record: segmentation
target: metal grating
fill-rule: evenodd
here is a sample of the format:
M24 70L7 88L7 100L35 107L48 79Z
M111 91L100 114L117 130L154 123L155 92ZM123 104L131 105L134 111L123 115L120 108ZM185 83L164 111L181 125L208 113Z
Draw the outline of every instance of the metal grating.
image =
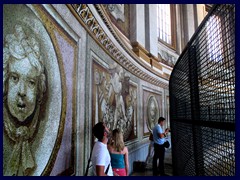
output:
M212 176L231 176L235 175L235 5L218 4L213 7L193 36L179 58L172 72L169 85L170 91L170 120L172 132L172 143L173 171L174 175L203 176Z

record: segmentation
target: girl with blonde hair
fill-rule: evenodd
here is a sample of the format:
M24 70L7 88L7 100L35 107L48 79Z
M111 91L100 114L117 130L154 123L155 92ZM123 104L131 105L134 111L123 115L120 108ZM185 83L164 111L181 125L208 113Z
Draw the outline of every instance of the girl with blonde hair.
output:
M129 171L128 152L128 150L124 143L123 139L123 135L121 131L118 129L114 129L112 132L112 138L110 144L109 143L108 148L111 158L111 164L114 172L120 176L127 176Z

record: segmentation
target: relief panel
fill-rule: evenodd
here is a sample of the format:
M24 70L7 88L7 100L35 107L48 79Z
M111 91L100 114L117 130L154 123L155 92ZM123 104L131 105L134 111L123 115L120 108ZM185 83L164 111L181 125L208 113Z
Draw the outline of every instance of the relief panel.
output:
M130 8L128 4L104 4L103 6L106 10L106 11L110 18L113 24L115 24L120 31L127 37L129 38L130 36L130 28L129 24L130 18L129 19L130 13L129 8L130 10Z
M159 117L162 116L162 96L161 92L156 92L148 90L143 90L143 128L143 132L144 136L147 135L149 135L149 132L152 131L153 127L157 124L158 120Z
M3 110L4 114L3 153L3 175L29 176L50 175L53 168L57 165L60 172L72 165L68 161L60 159L56 161L59 150L64 151L64 155L59 155L63 158L68 159L65 154L69 154L71 161L73 161L73 150L71 137L64 146L61 144L62 138L73 134L73 119L72 112L73 108L72 104L75 98L74 91L75 83L72 77L74 72L76 53L76 46L73 44L67 48L69 40L65 41L63 38L67 39L63 32L56 28L56 24L52 17L44 11L41 5L4 5L3 12L4 16L3 21L3 53ZM69 150L63 146L70 147ZM64 167L59 167L64 163Z
M137 111L137 86L131 83L129 74L120 66L116 63L110 64L108 68L105 68L99 64L95 61L93 61L93 69L92 78L93 76L92 85L92 100L93 107L92 110L93 124L95 124L99 121L105 122L109 129L112 130L118 127L123 133L124 137L124 141L129 141L135 139L137 136L137 125L136 121Z

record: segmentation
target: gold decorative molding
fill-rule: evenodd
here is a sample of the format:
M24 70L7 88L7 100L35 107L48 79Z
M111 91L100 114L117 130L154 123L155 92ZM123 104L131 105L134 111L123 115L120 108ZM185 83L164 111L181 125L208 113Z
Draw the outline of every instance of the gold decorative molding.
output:
M162 66L159 62L152 58L151 61L151 65L156 68L161 70L162 72Z
M83 26L89 33L97 42L98 44L102 46L107 53L118 63L124 67L127 70L139 78L156 85L164 88L168 88L168 84L162 82L159 78L155 78L151 76L137 67L130 61L128 59L116 46L111 40L108 36L108 35L105 31L101 26L94 16L87 4L70 4L72 5L68 5L68 6L70 10L76 17ZM116 40L131 57L138 63L143 67L154 74L166 80L170 80L161 74L148 67L142 62L139 61L139 57L131 50L131 52L128 47L122 43L122 42L115 31L113 30L112 26L106 16L104 11L106 10L100 6L102 5L95 5L95 7L99 14L110 31Z
M149 52L142 46L137 42L132 42L131 44L133 48L134 49L132 49L135 54L139 57L146 61L147 63L151 64L151 60L149 56L148 57Z
M155 56L146 50L142 45L137 42L134 42L130 44L133 46L133 49L129 49L122 39L124 39L123 35L120 33L119 32L117 28L112 24L112 22L102 6L102 5L97 4L95 5L94 5L99 14L103 20L114 37L127 53L137 62L146 69L151 72L164 79L169 80L168 76L165 76L158 72L153 69L153 67L157 68L160 67L161 67L159 70L162 70L162 65L160 64L157 66L153 66L152 61L154 61L159 62L159 61L158 57ZM141 59L139 58L141 58L151 65L149 66L148 66L144 63L142 63Z
M49 176L54 166L55 161L56 161L59 150L61 146L61 142L64 134L64 128L66 119L67 107L67 94L66 73L64 68L63 59L60 48L55 32L58 32L61 36L67 42L73 47L74 51L74 67L76 67L77 61L77 42L61 28L59 26L53 18L46 10L42 5L35 4L37 5L33 5L34 8L38 14L40 19L48 32L54 46L56 53L59 65L61 78L62 88L62 103L63 105L61 115L61 123L58 132L58 136L52 153L50 159L41 175L42 176ZM64 170L65 171L61 173L65 173L67 170L69 175L75 175L76 171L75 166L75 156L74 144L72 144L72 157L71 164L70 164L68 169ZM72 107L72 112L75 112L76 100L76 83L77 79L73 77L73 87L72 91L73 95L72 100L73 98ZM72 139L76 138L74 137L76 132L75 128L76 120L76 119L74 116L72 119ZM76 68L74 70L76 73Z

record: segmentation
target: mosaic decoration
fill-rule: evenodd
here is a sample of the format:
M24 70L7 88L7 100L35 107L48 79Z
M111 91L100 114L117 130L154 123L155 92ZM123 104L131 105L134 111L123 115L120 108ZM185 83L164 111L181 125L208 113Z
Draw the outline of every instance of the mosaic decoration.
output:
M136 120L137 110L137 88L130 83L130 77L128 73L120 66L115 63L109 65L109 69L105 69L96 63L93 63L93 88L93 114L94 124L98 122L98 121L102 121L106 123L107 127L111 130L118 128L123 132L124 141L128 141L136 138L137 134Z
M27 171L34 169L35 165L35 161L32 154L29 142L34 136L37 129L39 111L43 95L46 90L46 77L44 73L44 68L40 54L38 42L33 38L28 38L23 30L22 26L16 24L14 33L5 36L4 57L4 86L5 101L4 104L4 128L7 135L15 144L4 175L18 175L20 167L23 166L22 171L23 175L27 175Z
M155 97L156 96L151 95L148 100L147 107L147 122L148 128L152 130L157 123L157 121L159 117L159 108L158 103Z
M161 92L153 91L155 90L149 89L144 87L143 94L143 134L145 135L149 135L149 132L152 131L153 127L157 124L158 120L159 117L162 116L163 109L162 104L162 96Z
M59 128L61 124L62 94L61 85L61 81L57 58L54 50L53 45L47 32L43 25L30 8L24 5L4 5L3 52L3 125L4 132L3 135L3 172L4 176L22 176L41 175L48 166L51 159L55 143L58 137Z

